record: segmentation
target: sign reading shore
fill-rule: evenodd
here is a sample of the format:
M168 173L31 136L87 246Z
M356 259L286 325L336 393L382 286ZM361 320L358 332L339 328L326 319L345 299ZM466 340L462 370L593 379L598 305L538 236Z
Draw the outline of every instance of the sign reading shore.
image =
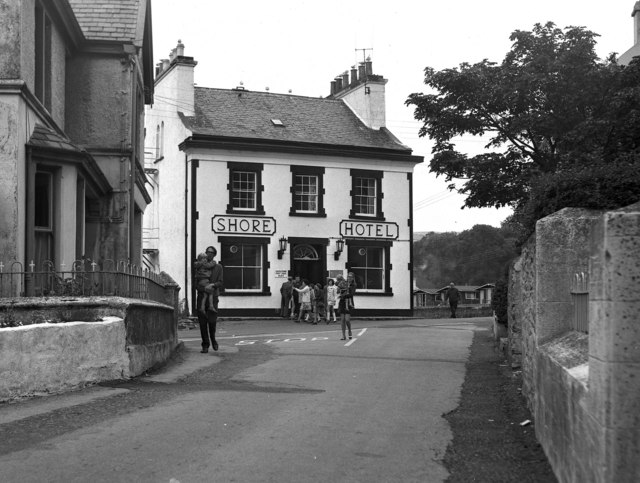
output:
M348 238L362 238L385 239L397 239L399 235L399 229L396 223L358 221L352 220L342 220L340 223L340 236Z
M273 235L276 230L276 222L274 218L268 217L250 217L226 215L217 215L212 218L212 229L214 233L223 234L261 235Z

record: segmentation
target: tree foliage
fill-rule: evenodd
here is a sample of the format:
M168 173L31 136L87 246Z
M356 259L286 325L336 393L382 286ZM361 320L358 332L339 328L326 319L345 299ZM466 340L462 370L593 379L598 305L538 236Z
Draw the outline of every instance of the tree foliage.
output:
M640 199L639 155L640 141L640 62L634 59L629 66L618 65L613 56L603 61L595 54L596 34L582 27L557 28L553 23L535 25L532 31L516 31L511 34L512 47L500 64L485 60L475 64L462 63L459 67L437 71L429 67L425 68L425 83L432 92L411 94L405 103L415 107L414 117L423 123L418 134L433 139L431 171L444 176L450 187L466 195L465 207L491 207L512 206L515 220L528 234L538 218L566 206L609 208L632 203ZM458 136L483 135L488 141L482 154L469 156L456 150L454 142ZM458 188L455 183L458 179L464 182Z
M461 285L480 285L494 282L504 276L505 267L516 254L515 242L517 237L508 225L498 228L487 225L475 225L472 229L461 232L429 233L414 243L414 273L417 285L422 288L440 288L452 281Z

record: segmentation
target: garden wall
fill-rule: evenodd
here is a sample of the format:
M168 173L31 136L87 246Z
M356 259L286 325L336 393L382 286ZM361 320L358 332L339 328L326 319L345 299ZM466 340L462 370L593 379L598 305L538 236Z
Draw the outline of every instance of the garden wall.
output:
M627 208L604 213L568 208L539 221L536 230L511 268L509 294L509 348L511 359L522 364L523 392L533 412L537 437L543 447L559 481L604 482L635 481L640 469L640 283L640 203ZM573 330L573 305L570 291L572 278L576 272L589 273L589 334Z
M21 299L13 304L3 303L5 321L9 314L14 321L36 322L19 326L0 329L0 400L40 393L51 393L60 392L96 382L133 377L167 360L177 344L177 323L173 307L154 302L110 297L67 299L60 298L40 299Z

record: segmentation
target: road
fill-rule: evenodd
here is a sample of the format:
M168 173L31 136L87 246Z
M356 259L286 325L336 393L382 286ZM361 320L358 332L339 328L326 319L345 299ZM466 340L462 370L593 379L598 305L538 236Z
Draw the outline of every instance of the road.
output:
M128 481L145 482L324 482L441 482L449 476L441 461L452 436L444 414L457 407L474 330L487 330L472 319L441 320L354 321L354 339L342 342L338 326L297 324L287 321L250 321L222 322L219 331L220 351L200 355L197 331L180 332L186 348L164 370L129 381L116 381L65 395L40 398L0 407L0 481L7 482L53 481L76 482Z

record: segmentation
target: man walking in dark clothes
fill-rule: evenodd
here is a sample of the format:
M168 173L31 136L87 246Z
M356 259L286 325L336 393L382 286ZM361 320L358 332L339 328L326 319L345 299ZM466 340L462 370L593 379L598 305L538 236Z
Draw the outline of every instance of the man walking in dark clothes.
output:
M218 351L218 344L215 338L218 311L218 307L220 288L223 287L223 267L214 261L217 251L215 247L211 246L206 248L207 266L211 271L208 283L203 290L198 289L197 296L197 306L201 308L203 300L206 298L205 306L206 310L203 312L198 309L198 319L202 341L202 348L201 353L207 353L210 345L211 345L214 351Z
M459 292L452 281L449 287L446 292L445 301L448 300L451 312L451 318L456 318L456 310L458 305L459 297Z

